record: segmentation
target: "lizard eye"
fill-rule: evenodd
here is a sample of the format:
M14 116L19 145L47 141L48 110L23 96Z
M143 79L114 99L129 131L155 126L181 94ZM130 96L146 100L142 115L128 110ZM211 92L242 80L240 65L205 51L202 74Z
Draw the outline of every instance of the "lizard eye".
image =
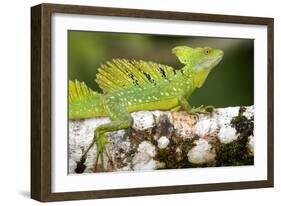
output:
M209 48L205 48L207 49L204 49L204 53L207 54L209 54L211 52Z

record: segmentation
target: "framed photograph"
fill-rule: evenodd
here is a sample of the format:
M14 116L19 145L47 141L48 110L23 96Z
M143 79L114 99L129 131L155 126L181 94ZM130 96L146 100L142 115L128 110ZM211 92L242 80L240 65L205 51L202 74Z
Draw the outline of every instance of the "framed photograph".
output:
M227 190L273 187L274 172L273 165L273 31L274 20L270 18L235 16L178 12L109 8L70 5L43 4L31 7L31 104L32 111L31 116L31 197L42 202L99 198Z

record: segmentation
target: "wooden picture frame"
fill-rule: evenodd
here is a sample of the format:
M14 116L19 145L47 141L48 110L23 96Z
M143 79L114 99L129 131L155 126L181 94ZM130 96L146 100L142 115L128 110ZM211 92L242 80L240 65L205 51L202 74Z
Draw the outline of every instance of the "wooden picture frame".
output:
M274 133L273 126L274 93L273 88L273 51L274 21L272 18L250 17L222 15L192 13L161 11L126 9L69 5L47 4L41 4L31 8L31 197L42 202L55 201L76 200L98 198L121 197L129 196L150 195L211 191L243 189L273 187L274 177L274 167L273 162L274 146L273 137ZM52 25L51 16L56 13L82 15L91 15L150 19L177 20L197 22L214 22L250 25L262 25L267 27L267 105L267 178L266 180L205 184L183 185L175 185L156 187L151 187L86 191L52 192L52 143L51 139L52 131L52 115L51 110L52 94L51 90L52 86L51 64L52 60L51 47L52 49Z

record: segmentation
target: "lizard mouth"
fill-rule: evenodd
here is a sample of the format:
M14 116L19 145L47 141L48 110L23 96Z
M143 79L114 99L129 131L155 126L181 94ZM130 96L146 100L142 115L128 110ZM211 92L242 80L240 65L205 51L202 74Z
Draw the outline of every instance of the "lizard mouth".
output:
M215 66L221 61L224 55L223 51L219 51L218 57L217 57L211 61L213 61L212 67L213 66L214 67Z
M216 65L222 60L223 56L220 56L217 58L216 59L214 62L214 67Z
M222 60L223 56L222 55L220 56L215 58L211 58L208 60L202 63L197 66L197 71L208 70L213 68Z

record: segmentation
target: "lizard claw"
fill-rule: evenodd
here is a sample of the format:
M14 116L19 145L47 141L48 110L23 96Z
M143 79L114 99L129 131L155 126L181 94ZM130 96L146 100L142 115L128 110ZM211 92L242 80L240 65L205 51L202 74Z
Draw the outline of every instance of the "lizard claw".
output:
M215 107L211 105L205 106L202 105L198 107L197 108L193 107L192 108L188 113L193 114L211 114L213 111Z
M114 163L110 154L107 150L106 146L108 143L112 143L112 141L110 141L106 138L105 134L101 134L94 137L93 141L81 158L79 162L76 163L76 165L75 172L79 174L83 173L85 171L86 167L85 163L86 161L87 155L90 149L93 145L96 145L96 154L95 161L93 167L93 171L96 172L101 172L106 171L104 165L104 153L108 159L109 164L110 164L113 169L115 168ZM100 165L99 163L100 160Z
M106 146L108 143L112 143L106 138L105 134L102 134L97 137L96 147L97 146L96 150L97 152L93 168L94 172L102 172L106 171L104 163L105 163L104 157L104 153L105 154L111 167L111 168L115 168L114 165L112 158L110 154L107 150ZM108 168L108 165L105 166ZM100 160L100 165L99 163Z
M85 164L84 164L86 160L85 159L83 156L79 162L77 162L77 165L75 169L75 172L79 174L83 173L86 168Z

